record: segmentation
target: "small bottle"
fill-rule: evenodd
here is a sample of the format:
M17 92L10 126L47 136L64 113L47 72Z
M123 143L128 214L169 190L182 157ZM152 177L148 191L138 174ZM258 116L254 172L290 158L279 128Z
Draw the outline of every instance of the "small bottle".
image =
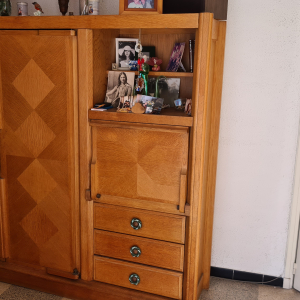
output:
M10 0L0 0L0 15L3 16L10 16L11 14L11 4Z

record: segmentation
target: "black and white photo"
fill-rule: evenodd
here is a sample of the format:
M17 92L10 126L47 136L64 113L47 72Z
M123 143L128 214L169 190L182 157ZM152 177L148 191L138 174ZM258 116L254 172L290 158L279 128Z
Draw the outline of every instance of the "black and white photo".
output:
M131 72L126 72L110 71L108 75L108 80L106 96L105 101L106 103L110 103L114 107L118 107L120 102L120 98L122 97L129 96L131 99L132 93L133 95L134 81L135 73Z
M135 60L135 47L138 42L138 39L122 38L117 38L116 41L116 62L118 69L128 70L130 69L129 65L129 61Z

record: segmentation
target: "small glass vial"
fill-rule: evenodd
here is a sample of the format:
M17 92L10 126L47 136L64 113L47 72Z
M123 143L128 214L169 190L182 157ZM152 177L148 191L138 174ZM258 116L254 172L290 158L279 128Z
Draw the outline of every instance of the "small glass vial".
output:
M91 15L99 15L99 1L101 0L89 0L88 3L88 14Z
M17 2L18 16L28 16L28 3L24 2Z
M0 0L0 15L3 16L10 16L11 14L11 4L10 0Z

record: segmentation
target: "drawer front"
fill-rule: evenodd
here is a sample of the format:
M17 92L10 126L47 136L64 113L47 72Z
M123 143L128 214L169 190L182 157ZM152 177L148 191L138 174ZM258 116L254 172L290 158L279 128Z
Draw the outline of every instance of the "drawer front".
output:
M183 245L153 240L144 238L109 232L97 230L94 231L94 253L98 255L120 259L132 262L138 263L179 271L183 271L184 249Z
M97 281L120 286L137 290L177 299L182 299L182 280L183 276L182 273L155 268L132 263L125 262L117 260L95 256L94 261L95 270L94 279Z
M136 209L127 208L109 205L100 204L94 203L94 228L121 233L150 238L184 244L185 236L185 217L154 212ZM135 226L135 229L131 226Z

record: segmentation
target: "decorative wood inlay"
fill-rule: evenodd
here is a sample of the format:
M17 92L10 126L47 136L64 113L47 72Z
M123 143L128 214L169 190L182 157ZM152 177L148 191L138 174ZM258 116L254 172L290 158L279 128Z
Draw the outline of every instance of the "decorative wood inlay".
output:
M79 216L74 213L74 204L78 199L76 189L75 165L78 161L74 148L79 147L75 141L74 118L77 108L73 103L73 84L75 76L73 76L73 47L76 37L64 36L15 35L13 31L11 35L0 35L0 65L2 84L3 118L3 141L6 158L6 164L1 167L6 175L7 183L7 199L9 230L9 259L13 262L18 262L51 268L71 274L75 268L79 268L75 261L77 236L74 229Z
M31 59L25 68L21 72L14 81L13 84L15 87L31 106L34 110L46 96L54 87L54 85L45 73L41 69L36 63L35 61Z

